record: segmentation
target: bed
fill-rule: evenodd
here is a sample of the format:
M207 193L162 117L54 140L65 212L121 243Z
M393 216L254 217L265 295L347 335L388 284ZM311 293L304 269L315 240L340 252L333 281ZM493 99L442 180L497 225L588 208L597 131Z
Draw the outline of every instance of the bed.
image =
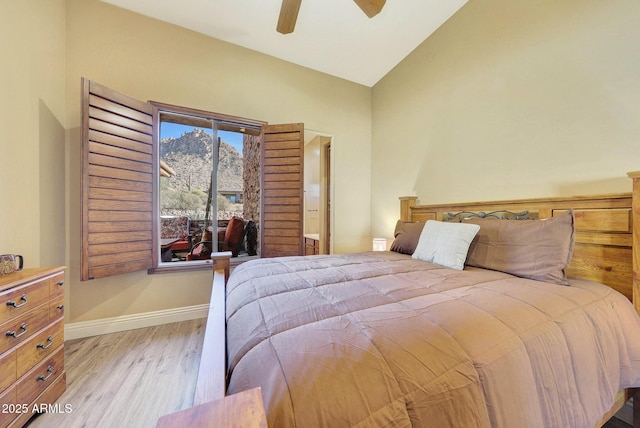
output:
M480 252L477 239L469 244L465 268L460 270L416 258L401 251L263 259L241 264L229 278L227 261L222 257L215 263L212 297L194 403L198 405L260 387L269 426L405 426L598 427L635 395L640 383L640 319L637 314L639 277L640 230L640 173L629 173L634 185L631 193L583 197L535 199L440 205L417 205L415 196L400 198L400 224L407 226L424 222L430 226L476 228L486 245ZM503 229L519 222L487 219L494 216L525 219L521 224L536 225L526 239L571 233L569 245L565 235L558 239L560 265L543 266L505 262L493 254L496 237L522 233ZM419 238L414 254L432 256ZM548 242L542 238L538 250L546 254ZM634 427L639 425L638 409L634 407ZM250 413L254 404L244 404Z

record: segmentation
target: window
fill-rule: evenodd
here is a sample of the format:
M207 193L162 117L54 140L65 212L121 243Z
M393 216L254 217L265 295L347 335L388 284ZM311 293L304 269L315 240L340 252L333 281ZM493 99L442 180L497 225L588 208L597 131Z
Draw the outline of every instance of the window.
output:
M303 124L269 125L263 122L154 102L140 101L88 80L82 78L82 210L81 279L86 280L142 270L189 269L205 266L206 262L162 263L162 251L167 244L161 240L161 216L178 217L177 213L169 213L170 208L188 209L189 224L180 238L192 239L192 245L205 234L201 229L210 223L213 250L217 250L217 230L220 226L219 213L242 203L244 220L255 219L261 257L269 257L302 254L302 221ZM211 172L194 169L190 178L191 189L187 192L162 183L163 178L170 178L176 167L169 158L161 159L160 146L161 124L164 120L168 126L187 125L186 131L207 134L213 143L242 133L243 141L243 186L240 192L235 186L224 187L214 169L226 160L211 161ZM194 186L196 175L210 176L211 180ZM185 198L184 203L174 202L181 197ZM191 217L197 226L191 227Z
M250 257L258 255L257 225L260 221L258 211L251 210L251 201L255 207L259 204L259 174L251 173L259 169L258 156L252 156L252 152L259 152L259 145L253 143L260 134L259 129L252 129L248 123L232 123L215 119L215 114L209 113L206 117L186 114L183 108L180 114L165 108L159 111L159 158L161 170L159 182L160 245L161 263L202 260L209 260L211 251L231 250L233 257ZM240 235L226 238L226 230L233 217L242 219L243 223Z

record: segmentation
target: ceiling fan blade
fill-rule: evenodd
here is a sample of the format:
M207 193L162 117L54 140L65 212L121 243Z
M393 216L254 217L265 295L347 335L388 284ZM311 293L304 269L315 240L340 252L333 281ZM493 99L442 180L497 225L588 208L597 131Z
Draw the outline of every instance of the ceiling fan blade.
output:
M385 4L386 0L354 0L355 2L368 17L371 18L378 14L382 9Z
M295 26L300 6L302 0L283 0L282 3L278 22L277 27L277 31L283 34L288 34L294 31Z

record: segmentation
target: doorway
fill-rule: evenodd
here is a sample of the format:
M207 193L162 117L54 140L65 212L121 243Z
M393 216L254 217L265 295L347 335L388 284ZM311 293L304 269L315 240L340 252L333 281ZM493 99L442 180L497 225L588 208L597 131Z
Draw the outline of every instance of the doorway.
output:
M305 254L331 254L331 230L332 226L331 215L331 164L331 153L332 135L315 131L305 130L304 177L304 224Z

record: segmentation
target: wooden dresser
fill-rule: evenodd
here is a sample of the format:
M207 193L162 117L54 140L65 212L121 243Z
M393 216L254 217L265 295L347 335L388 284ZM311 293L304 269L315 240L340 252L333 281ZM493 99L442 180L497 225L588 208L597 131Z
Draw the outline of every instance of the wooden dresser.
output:
M0 276L0 426L22 427L34 414L43 411L52 411L53 404L66 389L66 374L64 370L64 267L26 269L10 274Z

